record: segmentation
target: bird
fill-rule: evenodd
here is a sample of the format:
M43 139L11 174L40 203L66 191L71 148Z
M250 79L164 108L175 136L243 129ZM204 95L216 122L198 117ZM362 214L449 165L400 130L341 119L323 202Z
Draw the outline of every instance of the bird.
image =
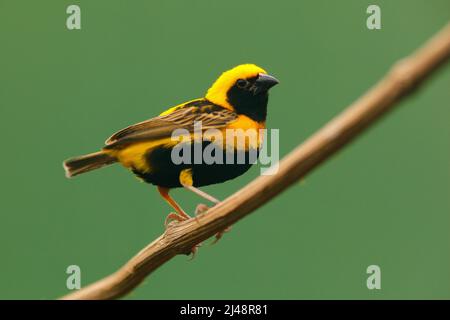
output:
M199 188L204 186L220 183L233 179L245 173L253 165L248 161L241 163L199 163L191 160L184 163L174 163L172 153L179 142L173 140L173 131L183 129L191 139L188 144L193 151L198 150L204 151L209 145L214 144L216 152L221 152L225 159L231 152L234 160L236 151L241 151L247 159L251 151L256 151L258 156L262 141L259 136L255 143L234 144L234 149L226 148L230 144L225 135L222 140L211 137L203 137L203 141L195 138L195 123L202 123L202 132L208 129L213 129L223 133L227 130L257 130L266 128L266 122L269 90L280 82L256 64L242 64L222 73L202 97L182 103L168 109L157 116L127 127L115 133L107 139L100 151L68 159L63 162L66 177L70 178L100 168L117 163L132 171L137 177L145 182L156 186L160 194L175 211L168 215L165 222L166 228L169 221L183 221L191 218L169 194L172 188L184 188L215 204L221 202ZM204 212L209 207L200 205ZM216 239L220 238L222 234L218 232Z

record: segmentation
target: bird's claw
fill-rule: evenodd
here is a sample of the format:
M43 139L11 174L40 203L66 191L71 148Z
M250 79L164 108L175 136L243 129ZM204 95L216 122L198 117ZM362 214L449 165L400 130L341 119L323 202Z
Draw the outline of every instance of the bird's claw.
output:
M187 220L187 219L181 216L174 212L172 212L167 215L167 216L164 223L166 229L170 223L174 221L176 221L181 222Z
M206 205L201 203L199 204L198 204L195 210L195 215L197 216L207 211L211 207L209 207Z
M175 221L180 222L187 220L188 219L174 212L170 212L172 213L168 214L165 220L165 227L167 228L171 222ZM195 210L195 215L196 217L210 209L211 208L204 204L198 204ZM215 244L223 237L224 233L229 232L231 229L231 225L223 230L217 233L216 232L215 238L211 245ZM188 260L191 260L195 258L197 251L198 253L198 248L201 247L202 243L199 243L193 247L189 253L189 255L192 255L190 259Z
M212 245L216 244L223 236L224 234L225 233L230 231L232 227L230 226L228 226L228 227L221 231L217 233L216 232L215 238L211 244Z
M197 251L198 253L198 247L199 249L202 245L202 243L200 243L191 248L191 250L189 254L191 255L190 261L194 259L196 255Z
M184 217L183 217L178 214L174 212L172 212L167 215L167 216L164 223L166 228L167 230L167 228L171 222L176 221L180 222L185 221L188 219ZM191 260L195 258L197 251L198 253L198 248L203 244L199 243L193 247L189 253L189 255L192 255L190 259L188 260Z
M197 216L205 212L211 208L204 204L198 204L195 210L195 215ZM214 240L211 244L211 245L216 243L222 238L224 233L229 232L231 229L231 225L223 230L217 233Z

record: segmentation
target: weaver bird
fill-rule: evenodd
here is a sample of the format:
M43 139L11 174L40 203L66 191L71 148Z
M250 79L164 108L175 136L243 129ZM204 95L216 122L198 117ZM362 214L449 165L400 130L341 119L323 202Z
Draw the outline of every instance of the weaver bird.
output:
M184 129L194 134L194 122L202 121L203 130L213 128L223 131L227 129L265 129L269 89L278 83L277 79L267 74L265 70L253 64L243 64L223 73L208 90L205 97L189 101L168 109L158 116L131 126L119 131L106 140L105 145L100 151L66 160L64 166L67 178L118 162L129 169L143 181L157 186L159 193L177 212L169 214L165 221L174 220L182 221L191 217L169 196L169 189L183 187L214 203L219 203L217 199L198 189L198 187L219 183L238 177L250 169L251 163L197 164L193 160L189 163L173 164L171 153L177 142L172 139L172 132L177 129ZM258 139L256 145L249 143L235 147L247 154L254 148L259 150L262 139ZM219 143L218 141L204 137L203 141L193 140L191 144L195 148L195 144L201 143L201 150L211 143ZM230 141L222 141L219 148L224 154L231 151L225 147ZM215 237L220 239L220 233Z

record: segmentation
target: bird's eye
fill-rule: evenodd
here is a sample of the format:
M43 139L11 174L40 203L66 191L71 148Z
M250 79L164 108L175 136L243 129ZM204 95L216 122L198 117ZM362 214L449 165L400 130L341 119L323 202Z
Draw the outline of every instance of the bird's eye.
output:
M236 83L236 85L240 88L247 88L245 87L249 84L248 83L246 80L242 79L238 79Z

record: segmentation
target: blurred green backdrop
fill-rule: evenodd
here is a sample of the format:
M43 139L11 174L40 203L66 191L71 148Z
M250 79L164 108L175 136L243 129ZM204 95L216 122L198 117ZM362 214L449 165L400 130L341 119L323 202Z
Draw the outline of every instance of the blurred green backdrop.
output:
M52 299L67 293L65 269L72 264L81 266L83 286L111 273L163 231L163 220L170 210L153 187L140 183L122 167L115 166L71 180L65 179L61 163L68 157L95 151L113 131L156 115L164 108L202 95L219 73L239 63L258 63L282 81L271 93L268 126L280 129L281 155L286 154L371 86L386 72L393 62L411 52L444 25L450 18L449 0L404 1L222 1L200 0L178 1L48 1L0 0L0 115L2 138L1 156L0 298ZM306 299L450 298L450 164L449 139L450 69L448 65L426 83L423 89L314 173L242 221L215 246L203 246L193 262L184 256L177 257L152 274L128 299ZM225 184L204 189L222 199L260 174L256 166L246 175ZM366 28L366 6L376 3L382 10L382 30L371 31ZM366 289L366 267L373 264L382 267L382 290ZM71 4L81 5L82 30L66 29L66 7ZM172 194L191 212L200 199L179 189Z

